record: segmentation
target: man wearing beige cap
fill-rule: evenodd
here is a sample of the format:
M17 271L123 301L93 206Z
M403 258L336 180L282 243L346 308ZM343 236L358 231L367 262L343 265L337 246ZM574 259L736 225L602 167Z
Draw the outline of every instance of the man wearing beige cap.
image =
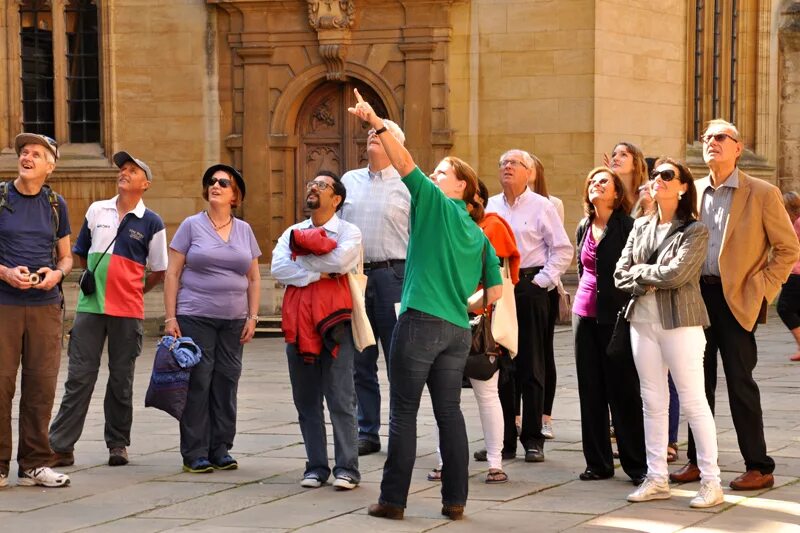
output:
M111 199L94 202L89 208L75 245L72 250L80 259L83 267L89 271L83 275L92 277L94 287L82 283L68 349L68 375L60 408L50 428L50 443L53 450L53 466L67 466L74 463L74 447L82 432L91 397L97 378L104 344L108 338L109 373L104 402L105 425L104 436L109 452L109 466L127 465L132 415L133 378L136 358L141 354L144 312L144 294L163 280L167 265L167 250L165 226L160 216L145 207L142 198L152 181L152 172L147 164L126 152L117 152L112 159L118 167L118 195Z
M18 156L18 177L12 182L0 182L0 449L0 487L7 486L12 451L11 414L18 370L22 366L21 394L19 403L18 466L18 484L24 486L62 487L69 484L69 477L49 469L51 451L47 439L47 429L53 404L61 352L62 316L62 296L59 286L72 267L67 206L63 198L52 191L45 182L54 169L59 155L57 143L49 137L24 132L15 138L15 149Z

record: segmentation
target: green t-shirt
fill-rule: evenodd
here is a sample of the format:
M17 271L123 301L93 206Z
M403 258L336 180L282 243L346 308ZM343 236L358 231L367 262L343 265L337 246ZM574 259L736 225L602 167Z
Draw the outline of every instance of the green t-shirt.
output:
M481 280L482 267L481 260L483 247L486 246L486 285L490 287L502 284L497 256L493 247L482 231L469 215L464 201L447 198L436 185L416 168L402 180L409 190L411 198L410 232L400 313L410 308L430 314L464 328L469 328L467 300L475 291Z

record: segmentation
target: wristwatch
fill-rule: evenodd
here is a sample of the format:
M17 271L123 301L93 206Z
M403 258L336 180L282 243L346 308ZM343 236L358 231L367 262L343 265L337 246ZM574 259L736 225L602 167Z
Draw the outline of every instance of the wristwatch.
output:
M249 320L253 320L257 323L259 321L259 317L256 313L255 315L248 315L246 318Z

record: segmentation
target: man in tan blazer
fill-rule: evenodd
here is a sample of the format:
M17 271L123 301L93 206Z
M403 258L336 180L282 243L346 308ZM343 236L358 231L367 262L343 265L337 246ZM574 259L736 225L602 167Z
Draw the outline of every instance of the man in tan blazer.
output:
M712 411L714 410L717 369L717 353L719 349L727 383L730 408L740 449L747 471L729 484L734 490L754 490L773 486L775 462L767 454L759 389L752 375L757 362L757 348L754 335L757 322L765 322L767 304L774 299L800 254L800 246L783 204L779 189L765 181L747 176L737 168L737 163L743 149L740 134L734 125L722 120L712 120L702 137L704 159L710 170L709 175L696 181L700 218L709 228L708 254L701 272L701 292L712 323L706 331L706 348L704 360L706 394ZM674 481L685 482L699 479L694 443L690 430L688 455L690 462L669 477Z

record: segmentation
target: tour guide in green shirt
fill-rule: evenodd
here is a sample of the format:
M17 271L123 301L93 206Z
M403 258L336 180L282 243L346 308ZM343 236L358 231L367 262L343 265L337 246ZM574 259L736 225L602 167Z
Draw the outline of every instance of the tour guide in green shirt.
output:
M441 161L429 180L416 166L407 150L391 135L387 135L383 122L355 90L357 104L348 111L368 123L376 130L392 164L402 176L411 196L410 233L400 314L392 340L390 397L391 403L388 455L384 468L379 503L370 506L368 512L372 516L401 519L406 505L416 452L416 419L423 387L428 386L440 434L445 436L440 443L443 462L442 481L442 514L453 519L462 519L468 489L468 444L460 400L462 374L471 341L468 319L469 299L481 281L482 253L485 248L487 297L490 304L501 297L502 287L498 259L490 243L476 223L482 217L482 205L475 200L477 177L473 169L459 158L447 157ZM479 299L471 310L479 309L483 303Z

